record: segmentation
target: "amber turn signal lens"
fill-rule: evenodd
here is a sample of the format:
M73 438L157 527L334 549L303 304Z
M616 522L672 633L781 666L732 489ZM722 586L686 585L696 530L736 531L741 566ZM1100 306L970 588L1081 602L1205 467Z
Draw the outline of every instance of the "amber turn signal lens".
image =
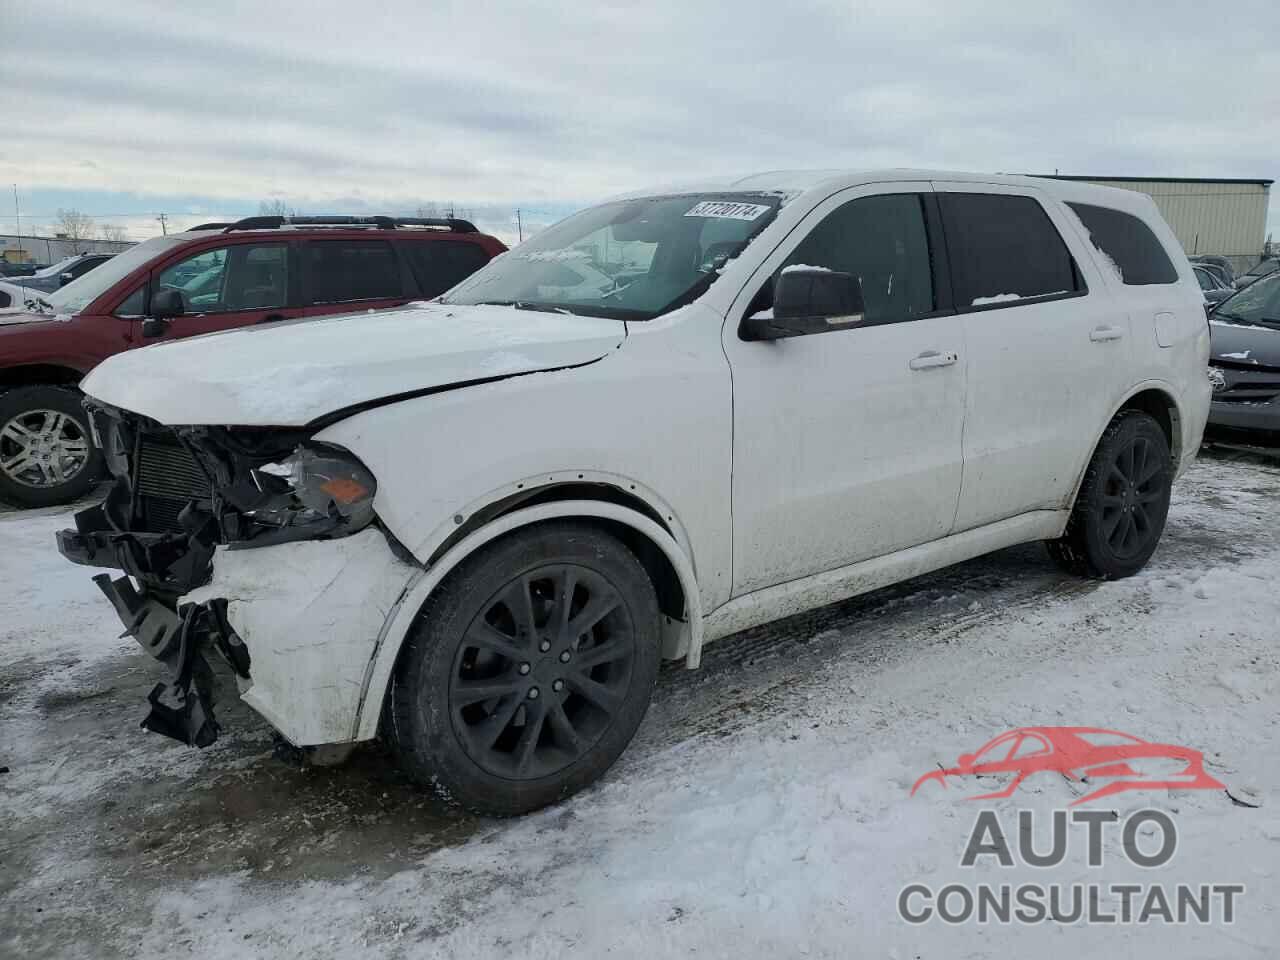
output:
M333 498L336 502L347 505L362 499L369 495L368 489L359 483L351 479L343 477L335 477L322 484L319 489Z

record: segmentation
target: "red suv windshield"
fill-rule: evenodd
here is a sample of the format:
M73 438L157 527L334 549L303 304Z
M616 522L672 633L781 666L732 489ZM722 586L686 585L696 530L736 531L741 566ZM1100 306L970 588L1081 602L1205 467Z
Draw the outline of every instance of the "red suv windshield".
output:
M189 241L191 237L180 235L172 235L153 238L130 248L56 291L41 298L55 314L70 315L79 313L108 289L135 270L165 252Z

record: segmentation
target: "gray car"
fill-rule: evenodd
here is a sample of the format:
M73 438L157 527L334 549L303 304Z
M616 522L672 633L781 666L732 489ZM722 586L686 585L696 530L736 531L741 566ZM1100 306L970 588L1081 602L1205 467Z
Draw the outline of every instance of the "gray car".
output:
M1229 298L1236 292L1234 288L1226 285L1214 271L1205 265L1193 263L1193 269L1207 305L1214 306Z
M1234 285L1239 289L1243 289L1263 277L1272 275L1280 270L1280 259L1273 257L1266 257L1243 274L1235 278Z
M1206 433L1209 438L1271 445L1280 443L1280 274L1273 274L1255 282L1218 306L1211 315L1211 354L1209 373L1214 392Z
M69 257L29 276L16 276L7 278L6 282L34 293L51 293L74 280L110 259L114 254L85 253Z

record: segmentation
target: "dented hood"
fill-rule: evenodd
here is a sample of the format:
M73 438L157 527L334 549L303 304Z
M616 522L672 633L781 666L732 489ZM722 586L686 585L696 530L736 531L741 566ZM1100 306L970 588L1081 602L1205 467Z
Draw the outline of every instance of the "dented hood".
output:
M89 396L169 425L303 426L349 408L452 386L590 363L619 348L626 336L623 321L489 306L448 306L422 303L391 310L291 321L168 342L116 355L95 368L80 385Z

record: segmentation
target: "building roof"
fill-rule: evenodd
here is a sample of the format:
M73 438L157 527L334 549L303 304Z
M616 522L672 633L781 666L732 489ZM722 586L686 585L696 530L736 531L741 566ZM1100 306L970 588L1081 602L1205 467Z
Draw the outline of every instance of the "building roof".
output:
M1186 178L1147 176L1136 177L1130 176L1104 176L1082 175L1037 174L1033 176L1062 180L1097 182L1142 182L1165 183L1236 184L1255 184L1268 187L1274 183L1274 179L1222 178Z

